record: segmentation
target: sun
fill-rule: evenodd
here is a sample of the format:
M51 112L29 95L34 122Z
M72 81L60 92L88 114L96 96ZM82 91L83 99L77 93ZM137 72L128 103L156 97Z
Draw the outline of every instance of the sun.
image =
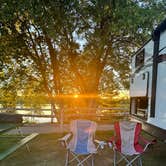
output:
M74 98L78 98L78 94L76 94L75 93Z

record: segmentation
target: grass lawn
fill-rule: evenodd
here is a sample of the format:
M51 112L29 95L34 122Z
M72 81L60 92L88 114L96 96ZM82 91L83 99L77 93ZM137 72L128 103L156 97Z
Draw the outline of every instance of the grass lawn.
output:
M13 145L17 143L21 138L16 135L11 135L13 136L9 135L0 135L0 153L4 152L6 150L12 146Z
M1 166L63 166L65 161L65 150L57 140L59 138L65 134L41 134L31 141L29 144L31 152L29 153L24 145L23 147L22 147L8 157L2 161L0 163ZM158 141L158 143L156 144L145 153L143 157L143 165L146 166L164 166L166 163L166 144L163 143ZM106 166L113 165L112 160L113 162L113 151L107 147L103 150L100 150L98 154L96 154L95 159L95 166ZM99 131L97 132L96 133L96 138L102 140L107 140L114 134L110 131ZM3 146L8 146L6 142L6 145L4 144Z

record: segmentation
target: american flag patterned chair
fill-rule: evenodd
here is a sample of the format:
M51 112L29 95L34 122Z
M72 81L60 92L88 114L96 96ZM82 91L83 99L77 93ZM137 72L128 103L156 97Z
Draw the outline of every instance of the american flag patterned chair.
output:
M97 152L100 147L103 148L106 143L103 141L94 140L95 134L96 129L97 125L95 122L88 120L75 120L71 122L70 127L71 133L70 133L59 139L65 146L67 150L65 166L69 165L72 162L76 160L77 162L77 166L82 166L84 162L91 158L91 165L93 166L94 164L94 156ZM95 143L96 141L97 145Z
M115 166L121 162L121 161L125 160L127 164L125 165L127 166L131 166L133 162L134 162L137 160L139 165L142 166L142 162L141 157L142 155L146 150L149 145L155 143L155 140L151 141L151 142L142 137L141 134L142 127L141 123L134 122L128 121L123 121L121 122L116 122L114 125L114 134L115 136L110 139L109 143L110 147L113 147L114 155L114 166ZM117 161L117 154L119 153L121 158ZM143 145L139 143L142 142L143 144Z

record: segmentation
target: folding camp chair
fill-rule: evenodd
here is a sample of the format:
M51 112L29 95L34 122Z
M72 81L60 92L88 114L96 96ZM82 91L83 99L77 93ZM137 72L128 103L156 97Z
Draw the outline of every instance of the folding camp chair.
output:
M111 139L109 142L110 147L113 147L114 155L114 166L124 160L127 162L126 166L131 166L133 162L134 162L137 160L139 165L142 166L142 161L141 157L149 145L155 143L155 140L154 140L150 142L148 141L139 134L141 134L142 126L140 123L128 121L124 121L122 122L117 122L114 124L115 136L111 138ZM121 158L117 161L117 154L119 153ZM141 143L140 145L140 141L144 144L142 145Z
M93 159L91 161L92 166L94 165L94 154L96 154L99 147L103 148L106 143L103 141L93 140L95 135L96 127L97 126L95 122L88 120L73 120L70 125L71 133L68 134L62 138L59 139L59 141L62 141L65 146L67 150L65 166L69 165L71 162L76 161L78 162L77 166L82 166L84 162L88 160L89 158ZM94 143L95 141L98 145L97 147ZM69 138L71 138L70 141L69 140L68 142ZM72 139L71 137L72 135ZM69 159L70 157L70 161ZM85 158L82 158L83 157Z

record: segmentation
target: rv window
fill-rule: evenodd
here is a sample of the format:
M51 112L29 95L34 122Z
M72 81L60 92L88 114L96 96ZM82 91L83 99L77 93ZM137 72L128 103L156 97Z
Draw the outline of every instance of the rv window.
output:
M144 63L144 48L141 52L136 55L135 64L135 68L139 66L142 66Z
M146 97L139 97L141 98L137 98L137 108L144 109L146 109L148 106L148 98Z
M141 118L146 119L147 117L148 100L148 98L146 97L134 97L136 98L131 98L131 109L130 107L131 114L138 116Z

